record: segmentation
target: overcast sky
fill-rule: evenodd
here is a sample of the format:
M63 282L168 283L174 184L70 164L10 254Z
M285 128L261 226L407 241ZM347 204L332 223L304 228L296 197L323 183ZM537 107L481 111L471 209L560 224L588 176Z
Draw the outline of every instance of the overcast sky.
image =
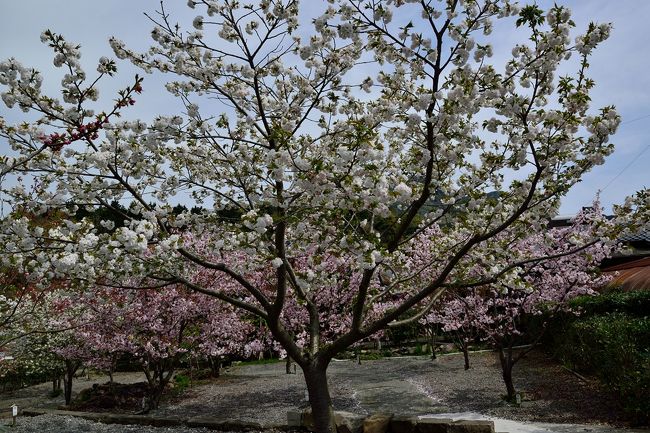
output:
M583 29L589 21L613 23L614 29L611 37L595 53L591 60L590 74L597 84L592 94L593 107L614 104L624 120L613 140L617 149L606 163L585 176L583 182L574 187L563 202L560 214L573 214L583 206L590 204L598 190L602 190L601 199L607 209L635 191L650 186L650 46L650 31L647 26L650 15L650 0L556 0L556 3L571 7L578 29ZM159 0L0 0L0 59L15 57L25 65L35 67L45 73L45 88L57 89L58 74L47 76L53 71L51 51L39 41L40 32L48 28L64 35L68 40L82 44L82 52L87 71L93 71L98 58L104 55L113 57L107 41L111 34L120 37L130 48L141 49L148 47L151 25L142 12L154 13L159 5ZM138 99L137 108L139 117L150 118L156 114L168 114L177 110L174 101L162 91L146 92ZM197 12L185 7L186 0L169 0L165 2L174 19L188 28ZM119 65L120 80L113 80L115 89L106 88L105 93L130 84L130 77L138 71L122 61ZM516 41L507 35L497 35L499 41L513 45ZM4 105L0 103L0 114L11 120L15 120ZM156 84L155 78L146 77L145 90ZM539 0L538 4L545 8L554 2ZM302 5L308 5L311 0L303 0Z

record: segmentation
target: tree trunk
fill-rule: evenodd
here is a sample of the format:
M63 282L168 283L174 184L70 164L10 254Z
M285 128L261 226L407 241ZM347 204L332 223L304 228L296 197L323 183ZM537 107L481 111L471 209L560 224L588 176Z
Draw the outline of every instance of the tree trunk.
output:
M209 362L212 377L216 378L220 376L221 364L221 358L219 357L209 356L208 360Z
M512 352L510 349L498 348L502 371L502 375L507 391L507 398L510 402L515 400L516 392L513 382L512 377L512 370L514 363L512 357Z
M291 370L292 365L292 361L290 356L287 355L285 365L285 370L286 374L292 374L292 368Z
M336 433L336 427L334 419L334 414L329 391L326 372L329 361L321 362L317 359L306 366L302 367L307 387L312 414L316 433Z
M148 412L152 410L156 410L159 406L161 399L165 389L165 384L161 383L157 383L150 388L150 389L147 407L146 410Z
M432 326L427 328L429 335L430 339L431 351L431 360L435 360L437 359L436 350L436 346L437 334L436 329Z
M470 367L469 352L468 348L468 344L467 340L463 340L462 348L464 359L464 369L469 371Z
M111 390L114 382L114 374L117 368L117 364L119 359L119 355L115 354L112 354L108 372L109 376L109 383L111 388Z
M153 410L158 409L161 399L168 384L172 378L174 373L177 359L174 357L163 360L159 360L155 362L150 361L150 365L143 367L149 386L145 407L142 413L147 413Z
M65 364L64 387L64 394L65 402L66 406L70 405L71 401L72 391L72 384L74 376L80 365L79 362L69 360L65 360Z

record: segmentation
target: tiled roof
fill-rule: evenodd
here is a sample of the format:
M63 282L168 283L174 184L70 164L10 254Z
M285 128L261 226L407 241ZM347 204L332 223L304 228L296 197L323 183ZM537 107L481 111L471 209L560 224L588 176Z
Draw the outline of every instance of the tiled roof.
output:
M650 242L650 227L635 233L620 237L622 241L631 242Z

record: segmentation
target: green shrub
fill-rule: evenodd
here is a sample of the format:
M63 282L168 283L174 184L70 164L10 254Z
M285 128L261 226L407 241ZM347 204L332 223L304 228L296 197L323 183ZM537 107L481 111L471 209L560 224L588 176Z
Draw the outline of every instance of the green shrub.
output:
M184 390L190 386L191 381L190 377L182 374L178 374L174 376L174 384L175 384L174 388L179 392L183 391Z
M366 361L383 359L383 357L382 353L373 351L369 351L371 352L362 352L360 355L360 359Z
M635 316L647 316L650 312L650 290L646 291L624 292L616 291L596 296L583 296L576 298L570 302L570 306L574 309L580 312L580 314L589 316L601 314L614 313L616 312L625 313Z
M603 304L613 308L614 312L596 315L583 315L554 327L554 354L572 368L581 372L597 376L604 384L619 394L624 407L636 423L647 423L650 418L650 339L650 317L633 315L625 312L628 304L619 301L625 297L608 296L606 300L581 304L588 305L588 312L601 311ZM638 305L638 300L646 298L633 296L626 299L633 299L632 305Z

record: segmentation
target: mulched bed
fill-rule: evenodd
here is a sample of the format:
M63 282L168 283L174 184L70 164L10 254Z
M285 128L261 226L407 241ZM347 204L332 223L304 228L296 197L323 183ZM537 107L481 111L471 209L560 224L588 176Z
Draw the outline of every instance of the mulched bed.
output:
M527 379L523 389L525 399L522 409L530 420L541 420L535 410L535 401L546 406L543 421L562 423L573 422L604 423L624 423L625 419L622 406L614 394L594 380L584 381L571 373L549 358L541 353L533 353L529 358L523 360ZM532 400L528 404L525 400Z
M126 413L133 413L142 408L142 402L146 395L148 386L147 382L139 382L127 384L115 383L95 384L90 388L83 389L67 409L76 411L99 412Z
M458 392L463 386L459 384L447 401L462 410L472 410L498 417L522 421L532 421L554 423L571 423L627 425L625 414L615 395L595 380L589 379L585 381L573 374L541 351L533 351L514 366L513 373L516 390L522 394L522 406L507 404L502 398L495 399L494 394L501 396L506 393L504 386L500 380L500 367L496 355L489 353L471 356L472 368L465 383L470 385L471 392ZM488 377L492 377L491 386L484 386Z

